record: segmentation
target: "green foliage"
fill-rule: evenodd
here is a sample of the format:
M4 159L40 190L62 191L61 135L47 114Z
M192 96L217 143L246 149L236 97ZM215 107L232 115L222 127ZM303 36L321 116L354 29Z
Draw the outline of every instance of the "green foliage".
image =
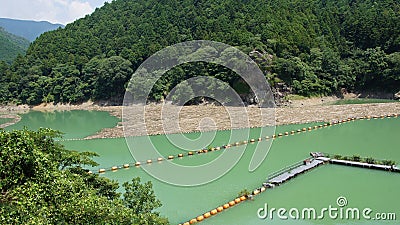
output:
M371 158L373 157L369 157L365 159L365 162L370 164L374 164L375 163L375 159Z
M380 162L384 165L388 165L391 166L396 165L396 162L392 160L382 160L382 162Z
M396 162L392 160L381 160L375 159L371 157L362 157L358 155L348 156L344 156L337 154L336 154L332 156L334 159L343 160L348 160L358 162L363 162L371 164L379 164L393 166L391 165L396 165ZM328 155L327 157L329 157Z
M129 78L142 62L155 52L167 46L189 40L210 40L223 42L236 47L250 55L265 73L268 80L272 86L283 82L290 87L293 93L302 96L316 96L338 94L343 87L349 91L371 91L398 92L400 85L400 30L398 26L400 22L400 2L393 0L370 1L366 0L323 0L306 0L301 2L294 0L266 1L262 0L246 1L223 0L193 1L189 0L175 1L139 0L135 1L115 0L98 9L92 14L67 25L64 29L44 33L29 46L26 56L16 58L12 66L0 71L8 75L0 78L0 103L10 102L36 104L43 102L78 102L88 100L113 100L121 102ZM172 69L156 82L149 96L149 101L162 101L175 86L186 79L198 76L208 76L220 79L236 89L243 98L252 94L234 72L220 66L206 64L201 62L182 65ZM135 93L141 96L143 88L154 83L143 80L139 77L134 85L128 88L141 90ZM194 60L201 55L210 55L214 49L204 49L187 57ZM237 63L228 50L224 54L226 60L233 65ZM199 99L195 99L192 103L198 103Z
M353 155L351 158L352 161L359 162L361 161L361 157L358 155Z
M246 189L244 189L238 193L238 197L245 196L247 196L251 194L251 192Z
M118 183L97 175L87 173L82 167L86 165L98 165L90 158L96 154L87 152L82 153L65 150L63 146L53 141L54 137L59 137L60 133L49 129L41 129L36 132L25 130L18 130L10 132L0 131L0 224L7 224L168 224L168 221L153 210L161 206L160 201L156 199L150 183L141 184L139 179L133 179L132 183L124 183L125 191L124 198L120 198L120 193L117 193Z
M21 37L11 34L4 30L4 28L0 27L0 61L4 61L9 64L11 64L14 59L20 54L24 54L27 49L28 49L30 42L27 40Z

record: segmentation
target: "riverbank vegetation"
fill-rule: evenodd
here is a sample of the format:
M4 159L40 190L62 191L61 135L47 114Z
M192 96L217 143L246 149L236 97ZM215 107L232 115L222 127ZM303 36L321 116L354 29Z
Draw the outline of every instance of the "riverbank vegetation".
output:
M154 210L162 205L156 198L151 183L141 183L139 178L135 178L130 182L122 184L125 190L123 196L117 192L119 186L117 182L108 179L94 174L89 174L82 167L86 165L93 166L98 164L91 159L97 153L85 152L66 151L63 146L55 142L52 138L59 137L60 133L49 129L41 129L37 131L17 130L10 132L0 130L0 224L168 224L167 219L162 217Z
M376 159L372 157L362 157L359 155L345 156L337 154L331 156L327 155L327 157L331 157L335 159L342 160L347 160L357 162L361 162L371 164L386 165L391 166L396 165L396 162L392 160L382 160Z
M270 84L278 91L286 90L287 92L303 96L315 96L339 94L344 91L361 92L398 92L400 85L400 13L400 2L393 0L374 1L370 0L277 0L267 1L199 0L167 1L145 0L132 1L114 0L89 15L55 31L45 33L31 44L25 56L19 56L10 67L5 63L0 63L0 102L35 105L44 102L81 102L89 100L113 100L121 103L126 85L131 75L145 59L164 47L184 41L204 39L223 42L238 48L251 56L265 73ZM160 80L153 89L149 97L150 101L161 101L175 85L188 78L201 75L215 77L227 82L244 97L251 95L250 90L240 85L243 81L235 74L223 67L201 63L194 63L176 67Z

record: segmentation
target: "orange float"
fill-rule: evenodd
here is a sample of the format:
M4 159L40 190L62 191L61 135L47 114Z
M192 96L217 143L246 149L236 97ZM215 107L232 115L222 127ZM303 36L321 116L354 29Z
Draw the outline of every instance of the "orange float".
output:
M202 215L199 216L195 219L200 222L201 221L204 219L204 216Z

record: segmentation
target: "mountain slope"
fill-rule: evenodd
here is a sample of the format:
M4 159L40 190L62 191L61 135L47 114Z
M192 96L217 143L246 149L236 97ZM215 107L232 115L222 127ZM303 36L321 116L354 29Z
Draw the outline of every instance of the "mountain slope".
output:
M33 41L44 32L51 31L59 28L60 27L64 27L64 25L60 24L54 24L44 21L40 21L20 20L5 18L0 18L0 27L4 27L6 31L15 35L23 37L29 40L29 41Z
M95 100L111 99L121 101L126 83L132 73L144 60L157 51L167 46L184 41L204 39L223 42L237 47L254 58L264 72L271 85L304 96L337 94L344 89L351 91L375 91L398 92L400 87L400 13L400 3L395 0L374 1L370 0L239 0L114 0L100 8L90 15L69 24L65 28L44 33L30 45L26 56L15 61L12 67L5 71L15 75L0 82L6 83L12 86L0 93L0 101L10 98L2 97L1 93L18 102L32 104L44 102L78 102L90 99ZM201 64L183 65L169 72L154 88L149 99L153 101L161 101L176 84L191 77L201 75L212 76L227 82L233 87L238 87L242 81L233 73L221 67ZM250 95L248 89L240 88L243 95Z
M7 63L11 63L17 56L19 54L24 55L29 46L30 42L27 40L21 37L16 36L5 31L4 28L0 27L0 61L6 61Z

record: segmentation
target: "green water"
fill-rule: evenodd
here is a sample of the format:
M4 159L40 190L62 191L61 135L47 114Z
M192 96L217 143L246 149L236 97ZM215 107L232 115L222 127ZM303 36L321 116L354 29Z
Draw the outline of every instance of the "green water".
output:
M320 151L345 155L358 154L362 156L370 156L380 159L391 159L400 162L400 138L400 118L388 118L384 119L360 120L311 131L282 137L274 140L268 156L258 169L253 172L248 171L249 162L256 147L262 148L271 145L271 140L247 145L243 155L238 164L225 175L213 182L201 186L189 187L173 186L155 179L146 173L142 168L149 167L162 167L166 162L154 163L137 168L121 169L115 172L107 172L101 175L122 182L128 181L137 176L141 177L142 181L152 181L156 195L162 201L163 205L159 210L163 216L167 216L172 224L181 223L217 207L236 197L238 192L244 189L251 190L260 186L268 174L307 157L311 151ZM295 207L299 208L312 207L319 209L332 205L336 207L336 199L340 196L345 196L348 200L348 207L370 208L375 212L396 212L400 216L399 196L400 192L400 174L334 165L325 165L298 177L274 189L270 189L258 196L253 200L242 203L204 221L200 224L281 224L285 223L294 224L382 224L382 221L352 220L334 220L327 218L320 220L279 220L278 218L261 220L257 216L257 210L267 203L271 207L289 209ZM134 161L124 139L100 139L84 141L69 141L61 142L69 149L84 151L97 151L101 156L97 160L101 165L93 169L106 168ZM211 161L220 155L223 151L218 151L174 160L174 163L185 165L197 165ZM165 136L154 136L150 139L164 150L160 153L165 156L185 152L171 145ZM219 145L226 144L230 132L224 131L218 133L212 145ZM277 133L294 130L304 127L313 126L314 124L294 125L277 127ZM233 147L228 150L229 154L241 154L239 148ZM250 138L257 134L257 129L253 129L250 134ZM196 138L198 134L187 134ZM388 224L399 224L398 220ZM147 137L137 137L138 141ZM201 176L204 174L193 174L193 176Z
M251 190L261 185L268 174L307 157L310 151L319 151L349 155L358 154L364 156L370 156L381 159L393 159L400 163L400 140L397 136L400 132L400 118L394 118L356 121L275 139L267 158L260 167L252 173L248 171L248 165L256 144L249 144L243 156L237 165L223 177L209 184L193 187L181 187L169 185L153 178L140 168L133 168L106 173L102 175L122 182L128 181L133 177L139 176L145 181L152 181L157 195L164 205L160 210L162 214L168 217L173 224L183 222L225 203L235 197L240 190L246 189ZM395 210L400 213L399 200L392 197L400 195L400 175L376 171L348 167L327 165L297 178L282 186L264 193L252 201L246 202L202 222L204 224L262 224L269 223L278 224L282 223L319 224L364 224L371 221L337 220L330 220L282 221L276 219L272 221L258 219L256 213L258 208L263 207L264 203L269 203L273 207L300 208L309 207L322 208L334 204L339 196L345 196L349 201L349 207L369 207L381 212L391 212ZM121 165L128 160L133 160L123 139L97 140L79 142L67 142L66 146L91 150L97 150L103 156L99 160L102 167L110 167L116 164ZM189 165L196 165L208 162L216 158L222 152L214 152L205 154L173 160L178 164ZM165 147L165 155L183 152L172 147L164 138L155 136L157 143ZM315 124L296 125L277 127L277 133L310 126ZM229 134L226 132L220 132L216 142ZM263 141L257 144L260 148L268 146L268 141ZM146 166L162 167L164 163L154 163ZM235 148L230 148L231 154L238 154ZM192 176L202 176L200 173Z
M0 125L3 124L7 123L13 120L12 118L0 118Z
M68 139L73 138L82 138L94 134L99 131L103 128L110 127L114 127L119 121L117 117L110 116L108 112L91 111L77 110L71 111L62 111L46 112L32 111L26 114L21 114L21 121L16 124L10 126L6 128L6 130L21 129L25 127L32 130L36 130L42 127L46 127L62 131L64 134L64 138Z

